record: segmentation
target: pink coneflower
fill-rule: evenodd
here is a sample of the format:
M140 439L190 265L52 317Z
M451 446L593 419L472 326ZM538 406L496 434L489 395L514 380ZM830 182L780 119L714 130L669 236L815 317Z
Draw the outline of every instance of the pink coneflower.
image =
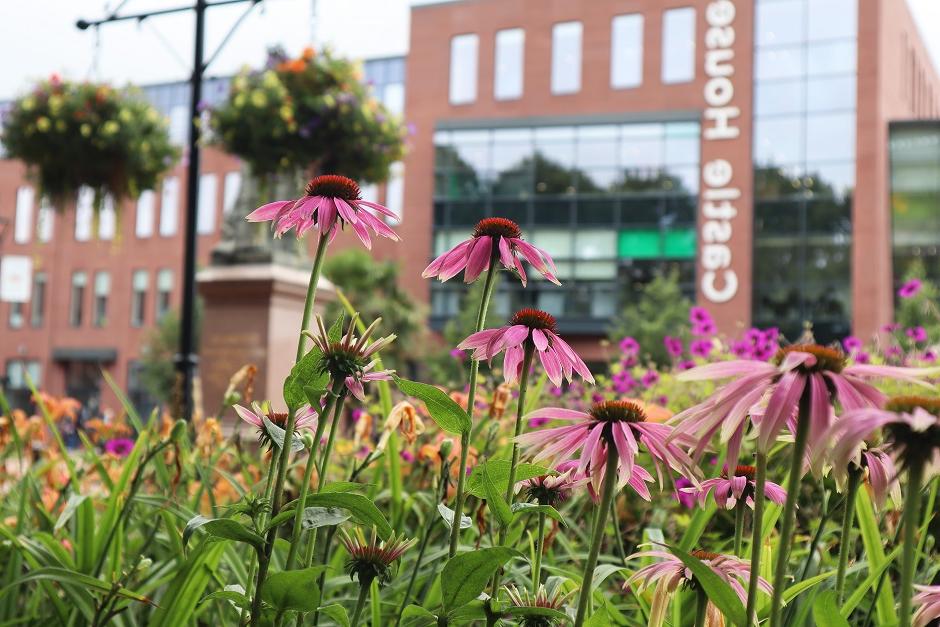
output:
M913 605L919 606L912 619L913 623L913 627L927 627L933 624L936 620L940 619L940 585L931 586L913 585L918 593L913 599Z
M577 471L577 462L566 462L559 465L557 469L560 473L556 475L544 475L523 481L518 484L522 493L529 499L536 501L541 505L556 506L566 501L570 495L571 491L587 483L589 477Z
M884 409L864 408L846 412L825 434L825 441L833 443L829 456L834 468L843 468L859 456L858 452L866 440L877 430L884 430L885 449L903 469L914 465L924 467L927 478L940 472L940 399L909 396L890 398Z
M370 371L378 362L368 359L397 338L394 334L381 338L369 343L369 339L382 319L378 317L363 333L358 339L355 335L358 313L352 317L346 333L339 342L331 340L321 317L316 318L318 330L316 334L305 331L323 355L321 362L322 371L329 374L332 381L344 380L346 389L361 401L365 401L363 383L381 380L391 380L394 370Z
M361 586L367 586L377 578L380 584L386 584L391 578L391 566L410 548L416 543L415 539L407 540L402 536L397 537L393 534L387 541L378 542L374 528L371 539L367 541L361 529L357 528L351 537L344 528L341 532L341 540L349 556L345 568L351 579L356 576Z
M709 494L713 492L714 500L718 506L727 509L733 509L742 498L752 510L754 506L753 497L755 493L755 467L738 465L731 474L726 468L721 477L704 480L698 487L684 488L687 492L695 494L700 505L704 506ZM780 485L766 480L765 485L765 496L774 503L781 505L786 501L786 492Z
M922 288L922 280L915 278L904 283L898 291L898 297L907 299L915 296Z
M659 560L636 571L624 584L624 589L628 591L632 584L638 583L640 591L656 586L650 610L649 625L662 625L672 596L683 585L696 589L700 586L692 572L680 559L669 552L661 550L652 550L635 553L626 559L655 558ZM730 586L741 600L742 604L746 602L746 585L750 576L750 566L749 562L733 556L696 550L691 552L692 556L702 561L713 572ZM707 608L706 624L723 625L721 614L710 602ZM769 582L758 576L757 588L768 594L772 594L772 588Z
M251 409L236 404L233 407L239 417L245 422L257 428L258 440L263 446L273 445L273 441L264 424L265 417L273 424L281 429L285 429L288 417L287 413L282 412L264 411L259 403L255 402L251 404ZM311 432L315 432L318 420L317 413L307 404L297 411L295 418L295 432L305 429Z
M575 352L556 332L556 322L553 316L543 311L534 309L521 309L511 318L508 326L480 331L471 335L457 346L461 349L473 349L472 358L479 361L492 359L501 352L505 351L503 369L506 383L513 383L520 375L526 348L533 348L552 383L560 386L564 378L571 381L575 372L585 380L594 383L593 377L585 364Z
M106 452L120 458L127 457L133 450L135 443L133 439L127 438L116 438L108 440L103 446Z
M526 260L548 280L559 285L555 264L547 252L523 240L521 228L513 221L503 218L494 217L481 220L476 226L471 237L435 259L422 273L422 277L427 278L437 277L442 283L464 271L464 282L470 283L478 278L482 272L488 269L495 256L503 266L509 270L517 272L523 285L527 285L527 277L522 264L522 259Z
M673 494L678 503L683 507L687 509L691 509L695 506L696 500L695 496L687 491L688 488L692 488L694 484L687 478L680 476L674 482L675 489Z
M863 451L859 461L864 473L863 477L870 490L876 505L879 509L883 507L889 495L896 506L900 506L902 499L901 487L898 478L898 472L893 460L882 448L874 448Z
M272 221L276 237L280 237L294 227L298 239L314 226L324 235L333 239L339 230L349 224L366 248L371 249L370 229L376 234L395 241L399 240L398 235L379 218L372 214L370 209L390 218L397 219L397 215L382 205L361 199L361 190L356 182L344 176L330 174L318 176L310 180L305 189L305 195L298 199L274 202L263 205L248 215L246 219L251 222Z
M831 422L833 404L837 399L843 411L883 406L885 396L865 380L880 377L914 381L929 374L931 370L857 364L846 365L846 356L839 350L815 345L799 344L781 348L771 362L740 360L717 362L679 373L678 379L688 381L720 379L735 377L734 381L717 390L709 399L675 416L676 434L693 435L697 441L695 457L700 457L716 433L720 435L720 440L728 445L727 462L729 466L737 466L741 444L752 408L764 399L766 406L758 426L758 450L767 452L785 425L792 423L805 389L810 394L808 436L815 457L823 449L822 435Z
M653 458L661 485L663 466L682 474L696 473L693 462L679 446L668 441L672 429L667 425L648 422L646 413L639 404L627 401L603 401L592 406L589 413L560 408L544 408L531 413L527 417L546 417L556 420L570 421L575 424L541 430L521 435L515 440L533 456L533 461L547 460L553 463L574 459L573 454L581 451L577 471L589 475L594 492L600 493L608 455L615 454L619 458L617 490L629 485L646 500L651 500L646 482L652 482L652 476L643 468L634 463L641 443Z

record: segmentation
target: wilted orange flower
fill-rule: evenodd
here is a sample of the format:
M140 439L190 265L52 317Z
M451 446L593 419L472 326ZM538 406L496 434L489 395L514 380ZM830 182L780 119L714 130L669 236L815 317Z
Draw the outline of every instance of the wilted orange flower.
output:
M205 418L199 426L196 439L196 447L202 456L207 457L222 443L223 437L220 423L214 418Z
M498 420L502 418L511 395L511 389L508 384L503 383L498 386L494 392L493 398L489 410L489 415L491 419Z
M403 400L394 407L387 418L383 427L383 431L376 449L378 451L383 451L391 434L398 429L409 446L416 441L418 435L424 432L425 427L414 406Z
M452 400L453 400L465 410L467 409L468 401L468 397L466 393L456 391L452 391L449 395Z
M310 46L306 46L303 50L301 59L302 58L307 61L311 60L315 56L316 52L314 48Z
M646 416L647 422L663 423L673 416L674 412L665 407L634 398L624 398L622 400L636 404L642 409Z
M353 446L353 450L358 450L364 442L369 442L373 431L373 425L374 419L370 413L362 412L355 424Z

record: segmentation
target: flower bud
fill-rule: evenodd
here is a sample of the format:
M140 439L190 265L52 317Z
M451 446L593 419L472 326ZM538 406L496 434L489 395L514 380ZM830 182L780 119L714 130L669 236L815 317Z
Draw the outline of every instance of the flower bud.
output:
M182 442L186 436L188 431L188 425L186 421L182 419L177 420L172 429L170 436L171 439L177 442Z
M441 442L439 449L439 454L442 460L446 460L450 457L453 447L453 441L450 439L446 439Z

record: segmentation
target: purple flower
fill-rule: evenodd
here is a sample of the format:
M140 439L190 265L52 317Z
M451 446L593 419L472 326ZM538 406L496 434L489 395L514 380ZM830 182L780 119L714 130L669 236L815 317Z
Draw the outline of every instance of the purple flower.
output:
M613 390L619 394L628 394L636 387L637 383L629 371L621 371L612 376Z
M539 428L543 426L548 423L551 419L544 417L536 417L528 420L528 428Z
M671 357L678 357L682 355L684 349L682 340L679 338L670 336L666 336L663 341L666 349Z
M753 347L751 343L745 340L738 340L731 343L730 348L731 352L736 356L742 358L749 358L753 356Z
M637 364L639 359L634 355L628 355L622 359L620 363L623 368L631 368Z
M696 340L691 342L690 347L690 353L695 356L700 357L706 357L711 353L713 346L712 341L703 339L701 340Z
M596 392L592 394L592 403L599 403L604 401L604 396L599 393Z
M410 451L406 450L400 450L400 458L404 461L408 463L414 463L415 457Z
M686 490L694 485L688 478L679 476L675 481L675 489L673 494L675 498L681 506L687 509L691 509L695 506L696 500L695 496L687 491Z
M659 381L660 377L659 373L654 370L648 370L643 376L641 380L644 387L649 387L653 385Z
M861 364L866 364L870 362L870 356L868 352L863 351L859 351L853 355L854 361Z
M677 368L682 371L691 369L695 367L696 363L691 360L683 360L677 364Z
M922 354L922 359L927 362L932 363L937 360L937 355L931 350L927 350Z
M849 354L853 353L859 349L864 345L861 340L855 336L847 336L842 342L844 348Z
M882 331L886 333L893 333L899 330L902 326L898 323L890 323L882 326Z
M466 352L462 350L455 348L450 351L450 356L456 360L463 361L466 357Z
M664 395L659 395L654 399L654 403L662 406L666 406L668 404L669 400L668 396Z
M638 353L640 348L639 343L632 337L625 337L620 341L619 345L621 352L630 355L634 355Z
M552 396L558 397L562 396L563 392L563 389L559 386L554 386L554 385L550 387L549 392Z
M921 325L916 327L906 329L906 333L909 338L916 343L921 342L925 342L928 340L926 330Z
M712 320L708 320L694 324L691 331L694 336L707 336L717 334L717 328L715 324Z
M693 324L700 324L708 322L713 322L712 318L707 310L702 307L695 306L689 309L689 321Z
M351 418L354 423L358 421L364 413L365 413L363 409L356 407L351 412Z
M904 283L898 291L898 296L905 299L910 298L919 293L922 288L922 280L915 278Z
M134 440L127 438L116 438L107 441L104 446L106 452L119 457L127 457L133 449L135 444Z

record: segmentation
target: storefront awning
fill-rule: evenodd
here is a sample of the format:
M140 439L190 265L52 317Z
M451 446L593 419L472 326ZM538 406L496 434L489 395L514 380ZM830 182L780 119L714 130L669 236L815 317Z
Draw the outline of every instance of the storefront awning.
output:
M83 362L87 362L110 363L116 361L118 351L114 348L91 348L79 347L77 348L54 348L52 354L53 361L62 362L70 361Z

